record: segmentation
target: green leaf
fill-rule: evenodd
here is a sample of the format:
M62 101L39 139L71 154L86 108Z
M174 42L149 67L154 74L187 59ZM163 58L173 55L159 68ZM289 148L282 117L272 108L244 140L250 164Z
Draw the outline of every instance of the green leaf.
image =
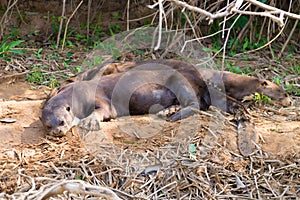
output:
M9 50L9 52L17 54L22 55L24 54L23 50L15 49L11 49L13 50Z
M245 52L247 48L248 48L249 44L249 39L246 37L244 41L243 47L242 47Z
M204 51L207 52L211 52L213 51L209 48L205 47L201 49Z
M192 153L196 152L196 146L194 144L190 144L189 149L190 152Z
M13 48L24 42L24 40L16 40L18 41L14 41L8 44L7 47L9 49Z
M197 149L195 145L194 144L190 144L189 149L189 154L190 158L194 159L195 161L196 159L196 149Z
M6 41L2 43L0 47L0 51L3 52L6 46Z

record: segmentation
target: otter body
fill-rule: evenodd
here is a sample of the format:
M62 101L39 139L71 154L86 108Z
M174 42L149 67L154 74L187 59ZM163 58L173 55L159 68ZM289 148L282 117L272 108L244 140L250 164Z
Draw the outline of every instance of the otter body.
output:
M173 105L179 105L183 108L169 117L169 120L175 121L193 114L195 109L200 109L205 110L211 105L217 106L228 112L232 112L234 104L228 96L241 101L246 96L251 95L256 92L268 96L273 100L287 106L291 104L291 100L282 88L272 82L252 77L239 75L234 73L198 68L188 63L171 59L169 60L153 60L138 62L114 63L100 66L80 74L71 80L70 83L53 92L51 97L47 100L43 109L41 119L44 125L50 129L50 134L57 135L63 135L74 125L76 121L80 120L79 125L86 129L93 130L98 130L100 126L99 122L111 119L120 116L132 114L137 115L157 112Z
M120 73L132 70L159 70L162 65L166 68L170 68L175 70L184 71L188 71L192 73L200 73L204 80L207 85L211 85L211 88L214 87L225 89L226 95L234 98L238 100L242 100L246 96L251 95L255 93L263 94L269 97L273 100L279 103L284 106L291 106L291 99L281 87L274 83L270 81L263 79L259 79L255 77L246 76L225 71L221 71L203 68L198 67L193 65L186 62L181 61L172 59L160 59L158 60L151 60L136 62L114 63L99 66L88 71L84 72L80 74L74 78L75 81L84 80L91 80L95 78L110 74L116 73Z
M64 135L74 125L73 122L77 119L81 120L78 126L91 130L98 130L100 127L100 121L105 121L117 117L131 114L138 115L152 113L156 113L163 109L171 106L180 104L182 108L180 111L170 116L168 120L175 121L193 114L193 109L199 109L206 110L211 102L204 82L200 74L195 74L188 72L168 69L166 70L150 70L134 71L112 74L86 81L79 81L68 84L59 89L56 95L51 98L46 102L42 111L41 119L45 127L49 128L52 135Z

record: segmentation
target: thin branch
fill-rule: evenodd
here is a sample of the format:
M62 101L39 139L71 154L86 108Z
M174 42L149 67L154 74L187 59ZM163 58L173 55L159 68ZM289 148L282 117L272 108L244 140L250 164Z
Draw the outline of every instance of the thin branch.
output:
M271 18L271 19L281 26L283 26L284 22L283 23L283 18L281 17L277 17L273 15L269 12L259 12L245 11L237 10L233 9L232 11L236 13L243 14L243 15L262 16Z
M58 33L57 38L56 50L57 48L58 50L59 45L60 37L62 30L63 22L65 15L65 10L66 0L63 0L63 6L62 11L60 24Z
M290 41L293 34L294 33L299 21L300 20L296 20L296 21L289 35L282 48L278 56L279 59L282 55L282 54L284 51L287 45Z
M127 16L127 29L125 30L129 31L130 27L129 23L130 25L130 0L128 0L127 3L127 14L126 12Z
M158 32L158 39L157 44L154 49L154 50L158 50L160 46L161 42L162 32L162 22L163 18L162 20L163 16L163 0L159 0L158 2L159 6L159 17Z
M206 16L210 19L209 22L210 25L212 23L214 19L221 18L227 16L229 13L230 15L230 10L233 8L234 4L232 4L232 6L228 8L223 12L217 13L218 14L213 14L207 11L197 7L193 6L190 5L185 2L180 1L176 0L168 0L172 2L173 2L178 6L186 8L192 11L193 11L197 12Z
M255 49L245 52L234 55L234 57L237 56L239 56L243 54L249 54L249 53L257 51L264 48L270 44L274 41L280 36L283 31L285 27L286 26L283 26L278 34L272 39L267 43L264 45Z
M0 37L4 36L3 35L4 29L4 25L6 22L5 23L6 19L6 18L8 14L8 13L18 1L19 0L15 0L12 4L11 1L11 0L8 2L8 7L2 17L0 23L1 29L1 33Z
M89 35L90 29L89 31L90 26L89 28L90 20L90 16L91 8L92 0L88 0L88 6L87 21L87 39L89 39Z
M71 15L68 19L66 23L66 25L64 33L63 41L62 46L62 50L63 50L65 43L67 32L69 23L72 18L82 4L83 2L83 0L82 0L75 9Z

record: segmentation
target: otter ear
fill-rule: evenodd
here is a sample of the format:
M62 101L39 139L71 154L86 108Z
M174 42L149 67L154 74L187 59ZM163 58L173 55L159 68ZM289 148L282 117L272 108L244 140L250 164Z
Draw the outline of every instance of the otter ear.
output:
M265 87L266 86L268 85L268 82L264 80L261 81L261 86Z

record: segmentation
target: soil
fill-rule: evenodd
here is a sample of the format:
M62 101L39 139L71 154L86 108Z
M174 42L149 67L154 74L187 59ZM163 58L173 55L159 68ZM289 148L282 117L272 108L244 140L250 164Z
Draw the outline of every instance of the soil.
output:
M202 143L210 145L216 142L227 148L233 152L239 154L236 143L236 129L233 124L227 119L231 116L220 115L223 120L218 119L219 109L213 108L207 112L214 116L198 115L175 123L167 122L154 116L140 116L124 117L101 124L101 132L92 133L87 134L82 130L75 130L81 135L88 135L88 137L84 137L85 145L89 148L93 146L91 142L95 142L95 137L97 137L96 141L106 143L112 143L116 145L133 144L142 148L148 148L142 144L155 141L158 146L162 146L171 141L179 141L185 138L192 137L196 134L201 134L203 138ZM46 133L39 119L41 108L46 97L50 90L46 87L34 87L22 79L11 83L4 82L0 84L0 119L12 119L16 122L1 122L0 131L0 149L10 149L23 144L38 144L45 138ZM292 115L285 115L289 111L282 112L283 114L268 112L258 109L255 111L251 111L254 123L261 138L260 143L263 151L272 156L281 158L290 155L300 155L300 124L299 117ZM71 133L65 137L72 137ZM92 136L92 140L88 139Z
M39 118L42 105L50 91L49 87L32 85L25 81L24 76L35 62L36 66L51 65L49 72L66 69L61 62L66 56L51 58L45 55L53 55L45 49L56 38L57 32L49 25L58 26L63 4L57 0L52 0L47 4L42 1L23 1L18 5L18 9L13 9L4 22L4 33L12 34L14 38L21 38L27 41L29 47L33 46L33 53L37 52L40 47L44 47L43 60L27 55L23 62L17 59L11 65L1 60L0 79L0 199L36 199L39 195L59 181L72 180L83 180L92 185L100 185L113 189L126 199L160 199L152 194L165 195L163 199L187 198L196 199L244 199L264 199L288 197L295 199L300 195L299 170L300 154L300 97L293 96L294 106L287 108L275 107L271 105L257 106L249 110L260 138L255 153L247 158L241 156L237 146L237 131L231 116L213 107L206 112L172 123L151 115L124 117L101 123L101 131L89 132L75 127L66 136L59 138L49 137ZM117 27L121 30L136 27L151 21L156 11L147 7L151 1L130 1L129 16L130 21L127 21L127 2L113 1L85 1L70 22L70 27L83 36L90 32L92 39L104 38L110 35L108 30L113 27ZM258 58L251 61L236 59L232 61L232 66L249 67L255 69L251 75L266 78L270 80L286 71L290 74L283 81L299 80L291 69L292 64L289 59L278 62L269 60L270 54L264 51L259 53ZM158 160L162 171L153 176L140 176L141 172L152 166L157 166ZM66 19L69 18L80 1L66 1ZM74 67L81 63L85 58L77 48L72 60ZM88 2L92 2L89 23L97 25L92 30L80 26L88 23ZM58 199L84 199L77 196L72 198L65 193ZM203 25L200 31L204 33L210 30L208 26ZM0 1L1 8L7 8L7 1ZM71 36L67 38L75 44L78 40ZM191 151L191 147L196 147L196 152Z
M130 194L140 190L150 179L140 174L151 169L161 169L161 175L157 174L156 182L165 180L158 178L164 174L168 176L169 170L180 172L179 178L172 176L171 182L181 182L180 176L206 177L208 173L212 180L207 182L202 188L197 188L201 191L214 182L220 181L217 174L225 174L221 181L228 178L228 174L237 174L241 177L253 177L249 173L255 169L252 173L258 173L265 178L256 183L255 177L252 181L249 190L262 182L268 175L263 171L277 170L284 175L269 180L270 184L277 185L276 189L281 191L284 185L289 185L291 198L299 195L299 185L296 178L299 174L299 169L295 163L299 162L300 148L300 122L297 107L285 109L263 107L249 110L260 137L256 152L249 159L241 156L237 146L237 132L235 124L231 121L233 117L213 107L207 111L176 122L169 122L152 115L124 117L101 123L101 131L88 132L79 128L73 128L66 136L59 138L48 137L39 119L41 109L50 89L43 86L33 86L22 79L6 80L0 83L0 137L0 198L9 199L22 199L26 197L40 195L60 181L81 179L93 185L95 180L101 180L101 185L111 188L124 188L120 191ZM272 194L262 187L255 196L264 198ZM128 182L139 181L135 184L123 184L124 177ZM243 188L236 190L236 194L243 195ZM197 189L187 182L184 187ZM192 164L195 159L200 163L201 167ZM234 183L237 176L230 177ZM192 153L191 147L197 147ZM232 190L230 186L225 192ZM295 100L296 105L299 105L299 101ZM181 192L188 192L182 188ZM261 192L267 196L260 196ZM31 185L30 180L36 183ZM221 187L219 193L223 193ZM150 190L147 194L152 195ZM125 195L124 199L130 198ZM65 199L62 194L61 199Z

